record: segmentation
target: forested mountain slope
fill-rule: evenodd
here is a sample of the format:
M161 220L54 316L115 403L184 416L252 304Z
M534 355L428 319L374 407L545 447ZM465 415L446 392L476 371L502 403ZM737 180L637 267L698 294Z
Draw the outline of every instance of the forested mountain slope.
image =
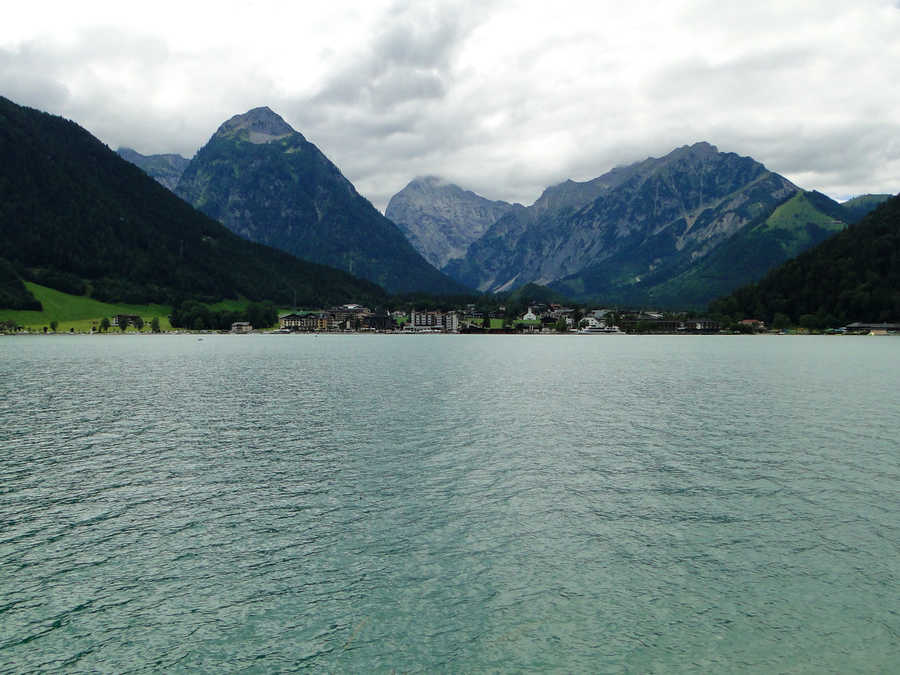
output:
M198 151L182 176L176 191L178 195L231 230L249 239L281 249L303 259L333 266L378 283L393 292L425 291L435 293L461 292L465 288L436 270L415 250L395 224L383 216L363 197L322 152L268 108L262 107L234 117L222 124L206 145Z
M832 326L856 321L879 322L900 322L900 197L892 197L857 223L774 269L759 282L745 286L710 304L710 311L740 318L757 318L771 322L779 313L785 322ZM815 317L803 321L802 317Z
M331 268L301 261L283 252L246 241L199 212L73 122L0 99L0 250L19 275L68 292L91 292L96 299L135 302L171 302L188 297L214 300L244 296L250 299L291 302L296 294L298 303L321 304L353 300L371 302L384 297L384 291L376 285Z

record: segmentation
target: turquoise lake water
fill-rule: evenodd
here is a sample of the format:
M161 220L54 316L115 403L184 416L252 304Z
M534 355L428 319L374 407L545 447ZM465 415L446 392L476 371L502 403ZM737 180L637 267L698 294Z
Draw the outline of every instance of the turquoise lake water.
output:
M211 336L3 337L0 346L0 672L277 672L302 670L344 672L897 672L900 662L900 338L882 337L349 336Z

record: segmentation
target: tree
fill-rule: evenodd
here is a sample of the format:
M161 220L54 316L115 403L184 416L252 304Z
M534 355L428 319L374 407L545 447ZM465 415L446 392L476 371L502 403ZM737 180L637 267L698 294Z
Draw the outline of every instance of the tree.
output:
M781 330L788 328L791 324L790 316L789 318L785 313L777 312L774 316L772 326L774 329Z
M50 323L50 327L51 331L56 332L58 325L58 321L54 320L53 319Z
M139 332L142 331L144 324L143 318L139 316L135 317L135 318L133 323L135 327Z
M556 331L560 333L564 333L568 331L568 326L565 317L560 316L555 325Z
M255 328L267 328L277 323L278 319L277 311L271 303L250 303L247 308L246 313L246 320Z
M100 330L103 332L107 332L110 326L110 322L108 318L107 317L103 317L100 323Z
M802 314L799 318L798 322L800 326L809 330L817 330L822 328L819 318L814 314Z
M127 318L123 316L120 316L119 321L119 326L120 330L124 333L127 329L129 323Z
M158 317L154 316L151 322L151 333L160 333L161 331L160 325Z

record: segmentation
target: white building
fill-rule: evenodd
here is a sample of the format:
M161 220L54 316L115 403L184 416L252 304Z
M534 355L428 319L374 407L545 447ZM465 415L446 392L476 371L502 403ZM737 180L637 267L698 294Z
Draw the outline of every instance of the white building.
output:
M420 312L413 309L410 313L410 320L409 325L414 330L423 330L427 329L442 330L445 332L457 332L459 328L459 315L455 312L446 313L437 311L432 311Z

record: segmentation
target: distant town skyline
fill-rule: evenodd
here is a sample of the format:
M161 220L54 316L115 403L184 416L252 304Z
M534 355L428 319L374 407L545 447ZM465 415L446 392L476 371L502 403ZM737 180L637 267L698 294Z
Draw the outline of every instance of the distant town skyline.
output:
M896 193L900 188L900 42L900 4L896 0L730 3L696 0L667 3L649 2L449 2L291 3L256 1L217 4L160 2L142 6L89 0L79 3L20 3L5 9L0 32L0 96L75 120L113 148L129 146L144 154L175 152L190 158L225 119L258 106L269 106L323 151L379 210L416 175L437 175L490 198L531 204L546 186L568 179L587 180L620 165L666 154L678 146L706 140L724 151L752 156L805 189L817 189L839 200L867 192Z

